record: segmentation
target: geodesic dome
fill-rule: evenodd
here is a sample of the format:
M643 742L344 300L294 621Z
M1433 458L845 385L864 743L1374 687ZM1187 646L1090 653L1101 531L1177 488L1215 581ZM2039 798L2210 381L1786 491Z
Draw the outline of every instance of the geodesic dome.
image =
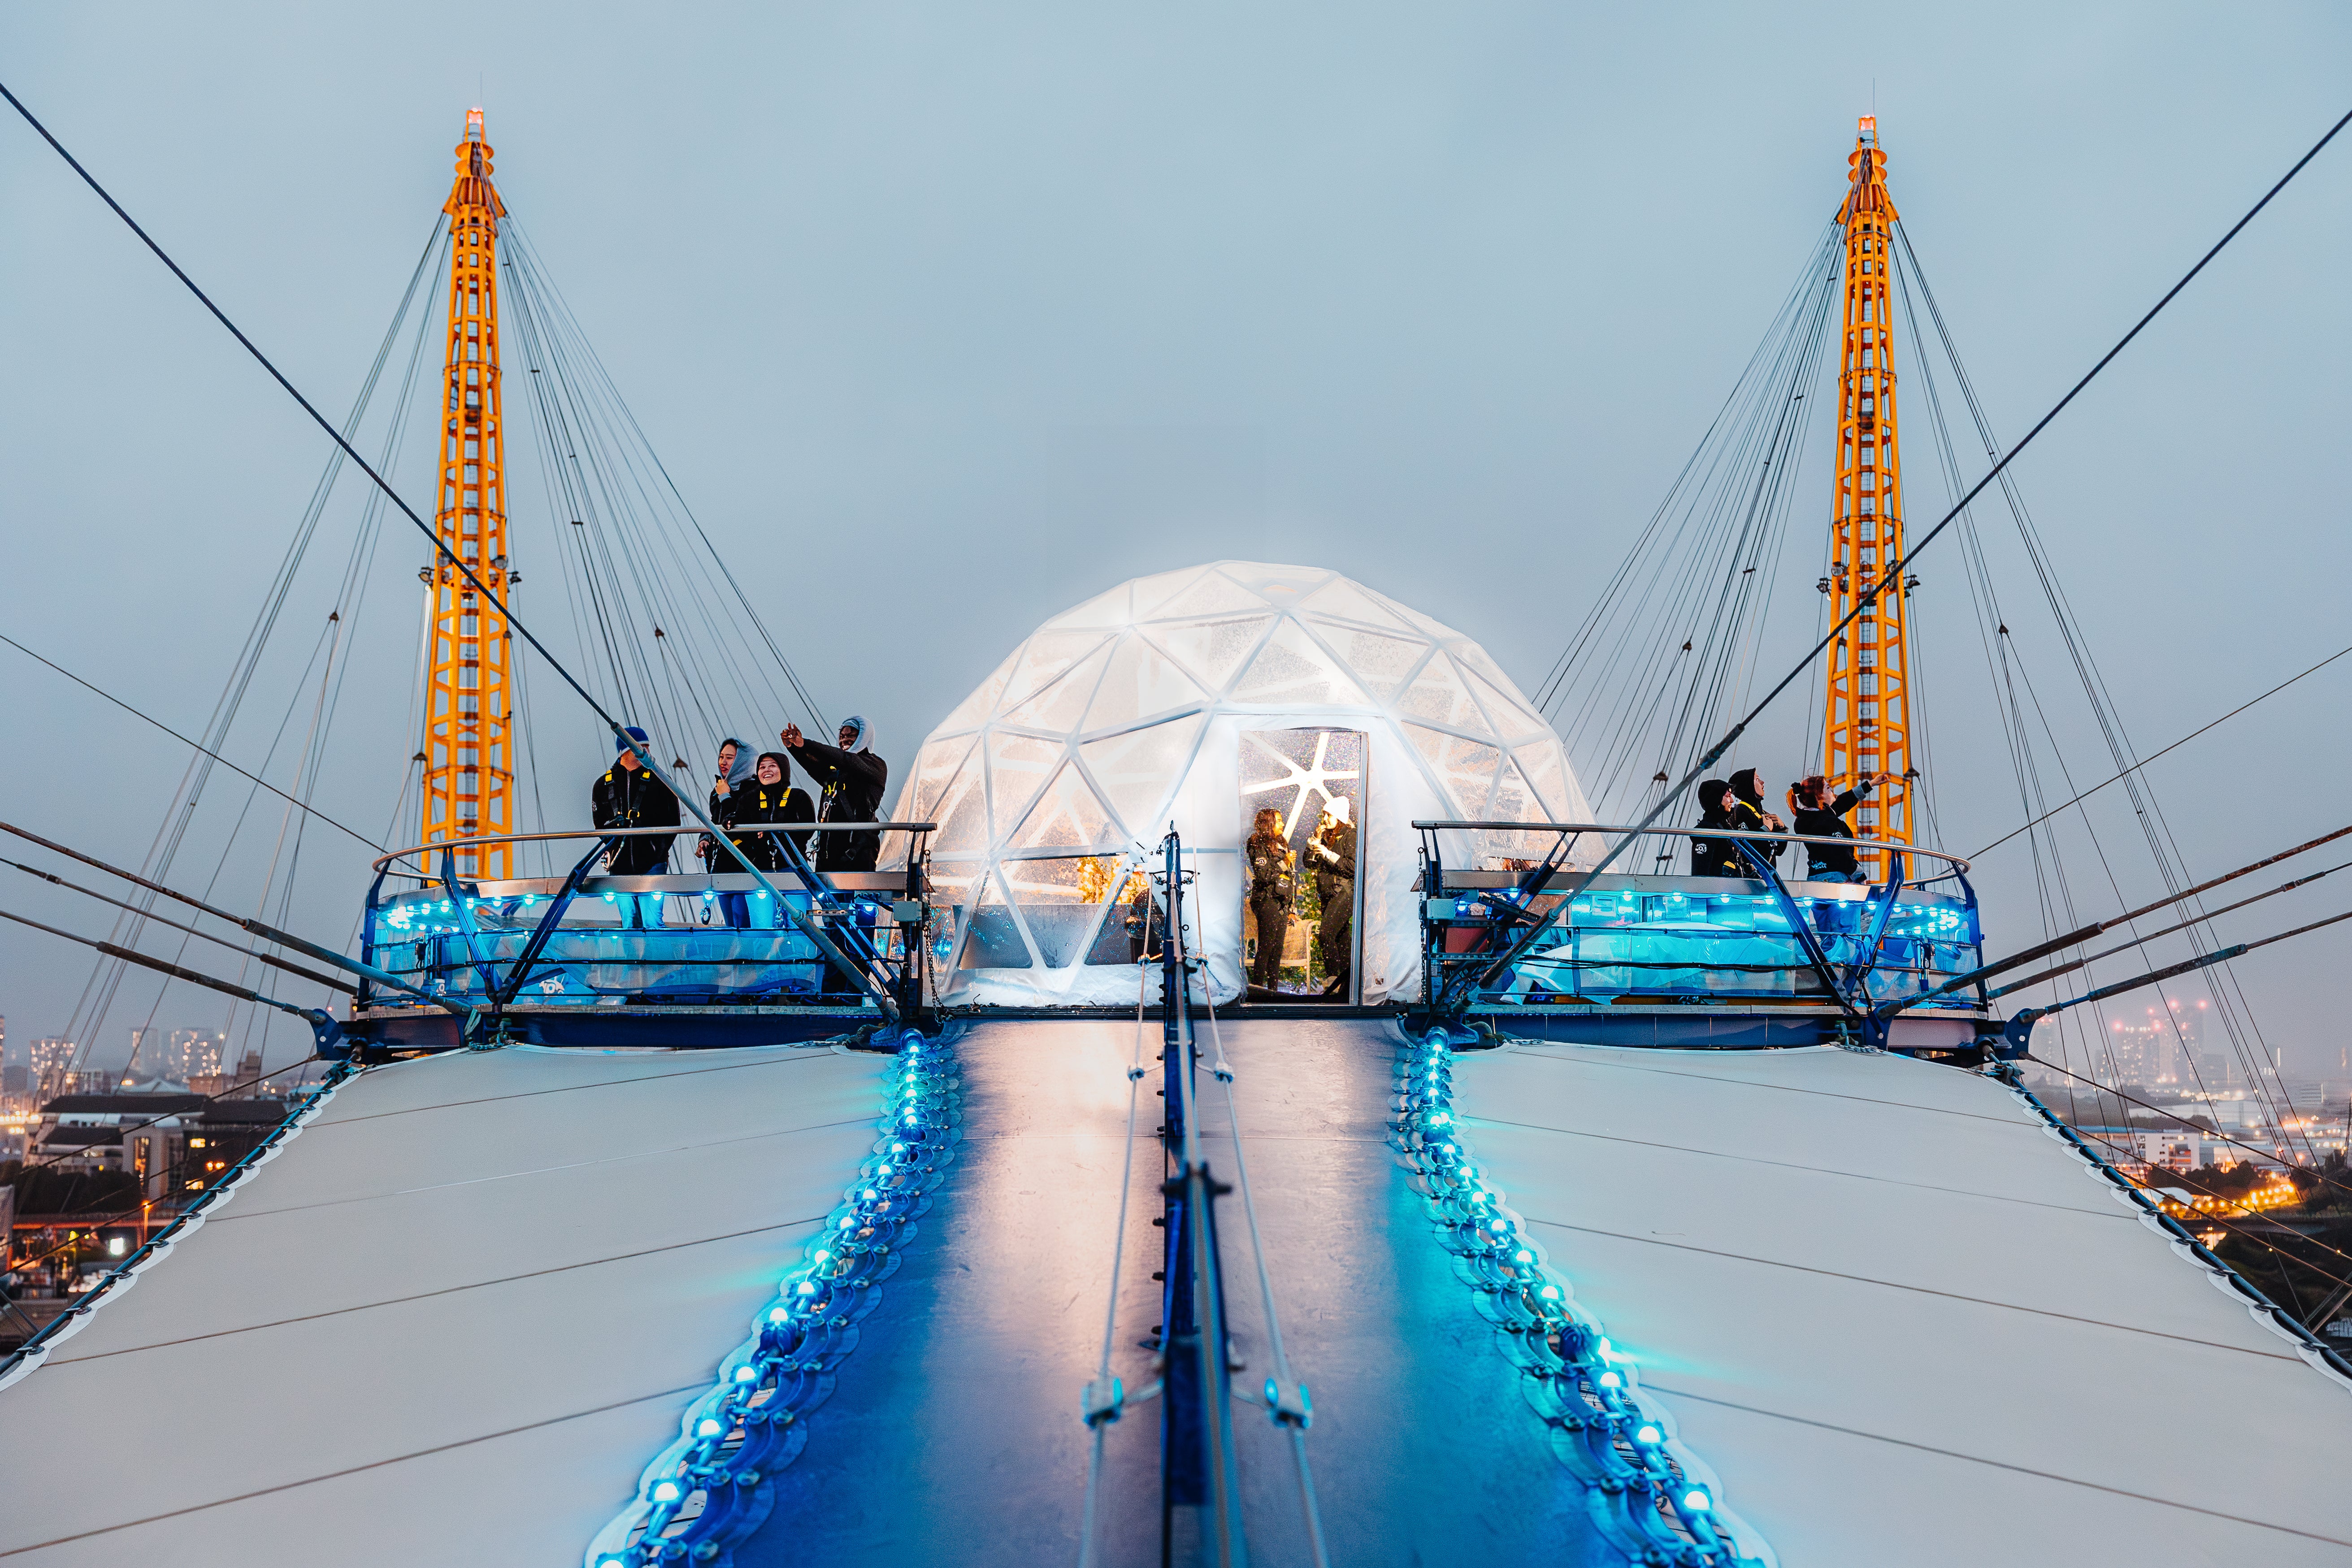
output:
M1150 858L1172 822L1199 876L1191 945L1207 954L1212 991L1221 1001L1241 991L1243 857L1249 803L1276 805L1292 825L1320 798L1350 794L1360 822L1359 977L1364 1002L1406 994L1419 984L1416 819L1586 821L1590 810L1557 735L1482 647L1449 627L1328 569L1228 561L1133 580L1053 618L1032 633L925 741L894 807L894 820L939 822L929 843L940 999L955 1005L1133 1005L1136 995L1131 918ZM1542 851L1550 836L1491 833L1449 837L1448 864L1475 865ZM1361 733L1350 771L1326 766L1327 746L1276 745L1276 731Z

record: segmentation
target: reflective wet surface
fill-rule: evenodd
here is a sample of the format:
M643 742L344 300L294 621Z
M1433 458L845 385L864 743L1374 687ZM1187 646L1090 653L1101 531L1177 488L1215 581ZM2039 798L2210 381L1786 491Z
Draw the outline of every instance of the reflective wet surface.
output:
M1088 1440L1078 1402L1101 1351L1123 1161L1134 1178L1112 1364L1131 1393L1154 1380L1150 1338L1160 1322L1159 1025L1146 1026L1136 1140L1128 1143L1126 1066L1137 1046L1133 1025L1071 1021L985 1024L959 1039L966 1094L963 1152L810 1428L808 1447L776 1480L772 1515L735 1555L748 1568L820 1563L1076 1563L1087 1489ZM1613 1563L1585 1522L1583 1492L1559 1463L1384 1142L1392 1037L1370 1022L1255 1020L1224 1029L1237 1110L1286 1351L1315 1406L1307 1447L1332 1563ZM1145 1404L1107 1432L1097 1563L1126 1568L1161 1561L1158 1409ZM1259 1407L1236 1404L1234 1421L1248 1548L1260 1563L1310 1562L1292 1445ZM1258 1390L1272 1370L1249 1228L1238 1189L1219 1208L1238 1390ZM1213 1172L1238 1187L1224 1094L1203 1070L1199 1117ZM1203 1561L1197 1510L1177 1510L1174 1562Z

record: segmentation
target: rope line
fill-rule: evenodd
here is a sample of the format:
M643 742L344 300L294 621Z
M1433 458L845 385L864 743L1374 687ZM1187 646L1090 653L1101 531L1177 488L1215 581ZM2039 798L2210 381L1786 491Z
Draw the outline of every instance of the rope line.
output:
M1916 559L2096 378L2352 120L2352 111L2347 111L2229 228L1958 500L1938 522L1900 557L1890 561L1876 582L1858 583L1855 605L1796 664L1677 782L1669 786L1633 831L1608 848L1570 893L1581 893L1724 753L1761 713L1813 666L1846 626L1872 610L1886 589L1896 586ZM1476 977L1480 987L1487 986L1537 942L1570 900L1566 899L1508 952Z

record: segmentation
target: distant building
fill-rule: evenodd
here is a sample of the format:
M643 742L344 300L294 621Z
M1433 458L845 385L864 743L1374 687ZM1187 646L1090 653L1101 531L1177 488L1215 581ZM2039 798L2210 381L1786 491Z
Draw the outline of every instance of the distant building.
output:
M142 1094L64 1095L43 1105L28 1157L53 1162L60 1171L128 1173L140 1180L142 1196L151 1201L180 1203L207 1189L268 1136L287 1113L280 1101L249 1100L207 1100L197 1094Z

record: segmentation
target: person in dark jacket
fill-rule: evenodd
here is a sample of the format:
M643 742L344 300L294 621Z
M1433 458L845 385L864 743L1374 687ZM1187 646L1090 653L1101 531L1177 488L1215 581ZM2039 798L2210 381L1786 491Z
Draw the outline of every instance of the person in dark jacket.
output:
M750 782L731 791L714 818L753 867L765 873L783 872L791 863L781 840L789 837L805 857L810 833L734 832L739 826L815 821L814 805L807 792L791 785L788 759L781 752L768 752L758 755ZM719 900L727 923L737 926L774 926L782 914L762 893L720 893ZM718 847L710 859L714 873L740 872L740 864L724 847Z
M1749 874L1746 867L1740 864L1728 841L1705 837L1689 839L1692 877L1744 877ZM1702 815L1696 826L1702 828L1724 828L1731 826L1725 808L1729 785L1722 779L1706 779L1698 785L1696 794Z
M642 762L637 748L647 744L645 731L633 727L625 731L635 747L616 738L617 763L596 781L592 793L593 824L599 828L676 827L680 819L678 803L668 784ZM672 836L645 835L619 839L608 857L607 874L614 876L656 875L666 870ZM657 925L661 917L658 893L628 899L631 926L643 926L649 912Z
M1307 850L1316 873L1316 885L1321 910L1318 935L1327 979L1322 996L1346 1002L1349 996L1353 953L1352 929L1357 876L1358 832L1347 796L1330 798L1323 811L1316 836L1307 841Z
M1895 775L1882 771L1860 781L1855 788L1830 796L1828 780L1819 775L1805 778L1788 792L1796 835L1852 839L1854 836L1845 817L1864 800L1874 787L1892 782ZM1859 868L1856 852L1839 845L1803 844L1807 880L1867 883L1871 877Z
M713 823L725 824L733 796L754 777L755 760L751 751L740 739L729 737L719 747L714 784L708 798L708 816ZM697 851L708 869L713 872L734 868L732 857L726 854L710 835L701 835Z
M1255 814L1253 833L1244 848L1249 886L1246 901L1257 943L1250 974L1251 986L1272 991L1277 984L1293 899L1292 875L1296 859L1283 831L1282 812L1265 807Z
M807 741L796 724L786 727L780 739L822 791L818 820L824 823L875 822L887 781L887 763L871 752L870 727L863 717L852 715L838 730L838 748ZM874 870L879 857L880 834L835 832L819 835L815 867L820 872Z
M1763 782L1756 769L1742 769L1729 776L1724 826L1738 831L1779 833L1788 831L1780 817L1763 809ZM1755 871L1748 866L1746 856L1729 847L1737 843L1768 865L1777 862L1785 844L1748 839L1725 841L1727 855L1742 868L1736 874L1754 877Z

